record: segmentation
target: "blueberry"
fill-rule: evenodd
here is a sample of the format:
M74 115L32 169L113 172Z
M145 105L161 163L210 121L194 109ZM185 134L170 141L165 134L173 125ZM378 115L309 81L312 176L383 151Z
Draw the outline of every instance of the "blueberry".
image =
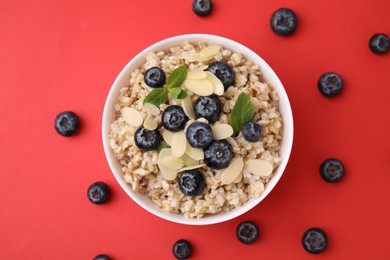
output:
M270 20L271 28L275 33L282 36L286 36L292 34L296 29L298 23L298 19L296 15L291 9L287 8L280 8L273 13Z
M386 52L390 49L390 40L388 36L384 34L380 33L376 34L374 34L370 39L369 43L369 47L373 53L374 52L376 54L382 54Z
M194 0L192 4L192 9L195 14L199 16L206 16L210 14L212 10L212 4L211 0Z
M203 149L204 153L204 163L209 167L213 169L219 169L226 168L229 164L232 159L232 150L231 146L227 141L223 140L218 140L220 141L214 141L207 147Z
M171 105L166 108L163 112L161 122L162 120L162 125L168 130L173 131L171 132L176 132L184 129L186 123L189 119L184 112L184 110L179 106L175 105Z
M245 123L242 128L242 134L245 140L249 142L256 142L260 140L262 132L262 130L259 124L253 121L248 121L250 122Z
M230 86L234 85L234 72L227 62L221 61L216 61L208 65L207 70L214 74L221 81L224 86L225 92Z
M78 117L74 112L68 111L64 111L57 115L55 119L55 129L60 135L65 136L71 136L75 134L79 130L80 122L79 118Z
M93 260L111 260L111 259L108 255L102 254L98 254L100 255L95 256Z
M248 221L244 221L237 226L236 233L238 240L245 244L250 244L256 241L259 235L259 231L257 226L254 222Z
M149 130L143 127L139 127L136 131L134 135L134 139L136 146L140 149L144 151L150 151L156 149L162 141L162 137L160 133L157 129L153 130Z
M192 252L192 247L190 243L187 240L181 239L177 241L176 241L172 249L173 253L174 256L178 259L186 259L191 256Z
M89 186L87 193L88 198L92 203L97 204L101 204L105 203L108 199L109 197L110 191L107 185L103 182L96 182Z
M193 169L195 170L190 170L182 172L179 177L179 187L182 192L184 195L189 196L195 197L200 195L203 193L205 186L205 179L201 171L197 169Z
M309 228L303 235L302 240L302 244L305 250L310 253L312 254L316 254L320 253L326 249L328 244L328 240L325 232L319 228Z
M221 102L217 96L216 95L213 95L209 96L202 96L197 99L194 105L194 111L197 119L198 118L203 117L209 121L209 123L213 123L217 121L221 112Z
M151 68L150 68L145 72L144 79L145 82L149 87L156 88L162 87L165 83L166 77L164 72L161 68L157 67L153 67Z
M318 86L319 90L324 96L329 97L333 97L337 95L342 91L343 87L343 83L342 79L337 73L331 72L327 72L323 74L322 74L318 82Z
M345 169L343 163L339 160L332 158L328 159L327 159L321 164L320 169L320 174L323 179L328 182L337 182L341 180L344 177L345 173Z
M207 124L202 122L193 122L187 129L186 133L186 137L188 142L192 147L199 148L204 148L208 146L212 141L213 136L211 127Z

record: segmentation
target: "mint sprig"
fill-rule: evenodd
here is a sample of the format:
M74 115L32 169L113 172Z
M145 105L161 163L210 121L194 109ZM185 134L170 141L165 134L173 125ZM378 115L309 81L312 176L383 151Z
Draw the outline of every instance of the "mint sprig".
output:
M252 120L254 115L254 107L251 101L251 98L244 92L239 95L230 115L230 124L232 127L235 133L237 133L241 131L243 125L248 122Z
M183 99L187 97L186 91L180 88L187 76L188 69L186 65L182 65L172 71L172 72L167 79L165 84L162 88L158 88L153 90L146 96L144 100L144 104L146 103L150 103L158 107L163 103L167 102L168 98L168 92L172 98L177 99Z

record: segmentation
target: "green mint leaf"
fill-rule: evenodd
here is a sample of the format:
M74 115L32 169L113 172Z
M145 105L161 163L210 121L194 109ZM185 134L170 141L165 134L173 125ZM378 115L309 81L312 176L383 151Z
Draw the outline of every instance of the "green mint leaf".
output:
M167 144L160 144L158 148L157 147L157 151L159 154L161 150L165 148L171 148L171 146Z
M158 107L162 104L166 102L168 99L168 97L167 92L165 88L157 88L153 90L145 97L144 101L144 105L146 103L150 103Z
M187 76L187 72L188 70L186 65L182 65L180 66L174 70L172 72L169 76L166 81L166 85L170 88L174 88L181 87L179 86L183 83Z
M170 94L172 98L177 99L183 99L187 97L187 95L186 91L182 89L177 87L178 88L171 88L170 90Z
M250 97L245 93L241 93L237 99L237 100L232 110L230 117L230 123L235 133L236 132L237 133L241 131L243 125L247 122L252 120L254 115L254 108Z

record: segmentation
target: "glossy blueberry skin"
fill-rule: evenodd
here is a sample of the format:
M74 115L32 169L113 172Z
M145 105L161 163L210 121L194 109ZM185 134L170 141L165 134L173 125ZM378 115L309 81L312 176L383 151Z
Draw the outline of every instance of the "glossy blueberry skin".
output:
M179 106L175 105L172 105L167 107L164 111L162 115L161 121L164 128L173 132L176 132L184 129L186 123L189 119L184 112L183 108Z
M250 122L245 123L242 128L242 134L245 140L249 142L256 142L260 140L261 138L262 133L262 129L259 124L253 121L248 121Z
M79 118L74 112L70 111L64 111L57 115L54 123L55 129L60 135L68 137L73 135L77 133L79 129L80 125L80 121Z
M100 254L96 256L95 255L94 260L111 260L111 259L108 255L102 254Z
M92 184L88 187L87 194L88 198L92 203L97 204L102 204L106 202L108 200L110 193L109 187L103 182L96 182Z
M197 148L204 148L208 146L212 141L213 136L211 127L207 124L202 122L194 122L187 128L186 135L187 141L192 147Z
M229 164L232 159L232 150L231 146L227 141L223 140L217 140L219 141L214 141L207 147L203 149L204 153L204 163L209 167L216 170L228 167Z
M253 243L257 240L259 235L259 231L257 226L254 222L248 221L244 221L238 225L236 231L236 235L239 241L245 244L249 244Z
M272 14L272 15L270 20L271 28L275 33L282 36L286 36L291 34L295 31L298 24L298 19L296 15L291 9L287 8L282 8L277 10Z
M213 123L217 121L219 118L221 111L221 102L218 97L219 96L213 95L209 95L211 96L202 96L197 99L194 105L194 110L196 118L200 118L202 117L208 120L209 123Z
M139 127L136 131L134 135L134 139L136 146L140 149L144 151L150 151L156 149L157 149L162 140L162 136L158 130L158 129L153 130L149 130L143 127Z
M211 12L213 7L212 4L211 0L194 0L192 4L192 9L195 14L202 17L205 16L209 15Z
M197 169L192 170L184 171L180 174L179 179L179 187L180 189L184 195L189 196L195 197L200 195L203 193L205 186L205 179L201 171Z
M369 43L369 47L373 53L374 52L376 54L382 54L387 52L390 48L390 40L388 36L384 34L380 33L376 34L374 34L370 39Z
M166 76L164 72L161 68L157 67L151 67L153 68L149 68L145 73L144 78L145 84L152 88L158 88L162 87L165 83L166 79Z
M330 159L327 159L321 164L320 169L320 174L323 179L328 182L337 182L341 180L344 177L345 173L345 169L343 163L339 160L332 158L328 158Z
M222 83L224 87L225 92L229 87L234 85L234 70L230 67L228 63L223 61L216 61L208 65L207 70L214 74Z
M191 256L192 252L192 247L190 243L187 240L181 239L177 241L176 241L172 248L173 254L177 259L186 259Z
M327 236L325 232L322 229L318 228L311 228L304 232L302 239L302 244L305 250L310 253L313 254L317 254L322 252L327 248L328 242Z
M319 80L318 81L318 87L321 94L327 97L333 97L338 95L343 89L343 82L341 77L337 73L331 72L327 72L323 74L322 74Z

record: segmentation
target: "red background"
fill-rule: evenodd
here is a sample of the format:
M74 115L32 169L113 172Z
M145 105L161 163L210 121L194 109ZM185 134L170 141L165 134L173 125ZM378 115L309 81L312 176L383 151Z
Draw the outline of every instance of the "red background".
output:
M214 14L203 19L193 14L190 0L109 1L97 0L42 0L30 1L14 0L0 2L0 100L2 108L0 112L0 158L1 166L0 193L0 250L2 259L91 259L99 253L109 254L114 259L173 259L171 248L176 239L185 238L192 242L194 249L193 259L387 259L390 239L389 181L389 111L390 53L381 56L373 54L368 48L368 41L372 34L382 32L390 35L390 1L341 1L337 0L317 1L246 0L242 1L214 0ZM272 193L258 206L243 216L225 223L208 226L187 226L168 222L151 215L133 202L120 188L110 171L104 155L101 139L101 117L106 96L114 79L127 62L144 48L162 39L185 33L210 33L227 37L244 44L262 56L274 69L284 84L291 101L295 122L295 139L291 158L284 175ZM299 24L297 31L289 37L279 37L270 30L269 21L272 12L281 7L290 7L298 14ZM312 226L322 227L329 236L329 248L322 254L314 256L304 251L300 242L303 231ZM63 110L74 110L82 119L82 129L76 137L64 138L56 133L53 126L54 117ZM337 97L331 100L321 96L316 86L319 76L326 71L337 71L344 79L346 89ZM346 176L341 182L331 185L320 178L318 169L321 162L327 157L338 157L346 165ZM243 245L235 238L235 227L243 220L254 220L261 228L261 237L254 245ZM111 187L112 197L109 203L99 206L91 204L86 197L87 186L100 179Z

